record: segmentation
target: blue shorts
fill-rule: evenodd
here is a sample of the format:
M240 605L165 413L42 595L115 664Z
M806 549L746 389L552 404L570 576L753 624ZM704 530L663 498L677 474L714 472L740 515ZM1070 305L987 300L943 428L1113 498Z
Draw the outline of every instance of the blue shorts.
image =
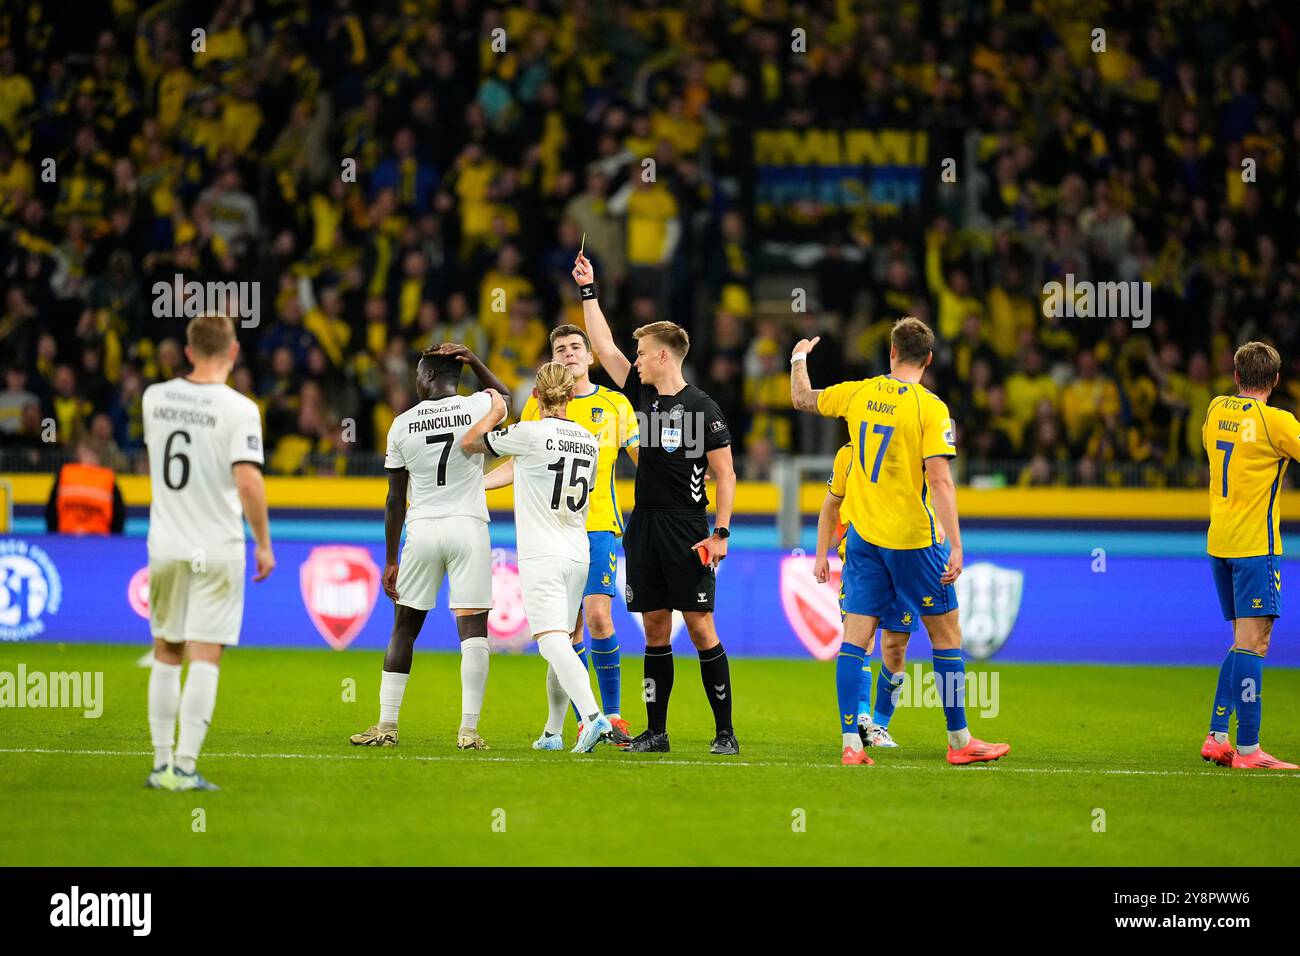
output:
M1230 621L1240 617L1281 616L1281 604L1280 557L1274 554L1239 558L1223 558L1210 556L1212 571L1224 618Z
M610 531L588 531L589 545L589 572L583 594L584 597L598 594L613 597L617 592L616 584L617 560L615 532Z
M842 610L847 613L879 617L882 629L910 633L916 630L921 617L947 613L958 607L955 589L939 581L945 570L949 550L946 543L917 549L891 549L867 543L851 525L847 533L846 559L842 577L844 592Z

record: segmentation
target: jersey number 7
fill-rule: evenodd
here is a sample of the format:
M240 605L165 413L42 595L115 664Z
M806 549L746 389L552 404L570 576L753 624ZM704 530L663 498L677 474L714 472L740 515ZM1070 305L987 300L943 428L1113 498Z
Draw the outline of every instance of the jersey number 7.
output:
M874 426L873 432L883 436L871 470L870 481L876 484L887 447L895 430L895 426L889 426L878 424ZM859 446L860 464L864 471L866 470L865 457L865 446L867 435L867 424L864 420L860 425Z
M454 442L454 436L451 432L426 436L426 445L442 444L443 448L439 457L437 473L437 486L442 487L446 485L446 468L452 446Z
M1230 459L1234 448L1234 442L1223 440L1218 440L1216 443L1216 448L1224 452L1222 470L1221 491L1222 497L1228 497L1228 471Z

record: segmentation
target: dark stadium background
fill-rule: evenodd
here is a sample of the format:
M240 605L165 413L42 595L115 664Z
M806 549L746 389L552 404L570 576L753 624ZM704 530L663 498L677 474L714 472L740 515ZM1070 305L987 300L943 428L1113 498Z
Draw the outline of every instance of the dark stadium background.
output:
M525 389L553 324L580 315L568 271L582 232L620 334L651 318L672 318L692 331L689 377L717 396L734 422L745 478L766 479L780 455L833 451L836 429L790 412L785 357L794 338L820 332L813 384L885 370L888 323L905 313L936 323L941 343L928 383L951 404L969 474L1008 484L1191 485L1202 481L1199 423L1210 396L1230 390L1231 349L1245 337L1267 337L1290 357L1277 403L1292 408L1300 394L1296 196L1300 187L1296 5L1264 2L471 3L227 2L7 3L0 20L0 327L6 374L0 409L4 470L44 470L84 439L121 471L140 471L140 389L182 371L183 321L153 317L153 283L172 279L260 281L262 324L243 333L244 357L233 383L264 408L271 474L374 474L387 423L411 402L411 356L429 343L466 341L511 385ZM1038 307L1043 285L1069 271L1082 279L1152 282L1154 323L1140 334L1120 321L1046 320ZM873 166L824 147L863 129L906 142ZM28 405L57 423L57 448L49 448ZM791 132L812 149L801 157L771 143ZM1093 24L1105 23L1106 54L1090 52ZM957 183L940 182L941 159L955 159ZM1241 183L1242 158L1257 162L1254 187ZM505 289L507 312L489 310L493 288ZM792 313L792 289L805 290L807 313ZM356 183L342 182L343 160L356 160ZM645 158L655 161L655 182L640 183ZM193 52L193 30L206 30L205 52ZM41 176L45 158L55 159L56 182Z

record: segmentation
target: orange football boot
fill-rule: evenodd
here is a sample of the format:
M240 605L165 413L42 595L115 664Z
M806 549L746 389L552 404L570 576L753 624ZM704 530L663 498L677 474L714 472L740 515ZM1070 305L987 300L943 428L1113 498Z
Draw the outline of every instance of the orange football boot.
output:
M868 766L874 765L874 761L867 755L864 749L855 749L846 745L843 750L841 762L843 766L867 765Z
M1201 751L1202 760L1226 767L1231 767L1236 753L1230 742L1218 743L1211 732L1206 738Z
M1011 745L1004 743L987 743L973 737L967 745L959 749L955 749L949 745L947 756L948 763L954 765L962 765L980 762L988 762L995 761L1009 752Z
M1234 753L1231 763L1232 769L1257 769L1296 770L1300 769L1297 764L1285 762L1277 759L1260 749L1250 754Z
M610 721L614 729L621 732L629 737L635 736L630 732L630 726L627 721L620 717L610 717ZM619 746L625 747L625 744Z
M615 730L618 730L629 737L635 736L630 733L630 726L627 721L620 717L618 718L608 718ZM580 722L577 726L577 735L581 737L585 723ZM627 743L616 745L622 748L626 748Z

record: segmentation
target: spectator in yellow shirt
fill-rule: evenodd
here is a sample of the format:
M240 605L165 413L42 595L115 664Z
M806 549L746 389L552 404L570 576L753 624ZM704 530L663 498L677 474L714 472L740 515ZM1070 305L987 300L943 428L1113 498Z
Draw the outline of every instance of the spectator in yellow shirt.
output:
M1037 305L1023 292L1024 280L1023 273L1019 266L1012 263L988 293L988 327L989 343L1003 361L1015 358L1026 333L1032 336L1037 326Z
M1116 421L1120 408L1118 388L1112 380L1100 373L1096 358L1092 351L1086 350L1079 353L1076 364L1077 378L1067 386L1062 393L1061 410L1068 440L1072 448L1080 449L1086 446L1098 427Z
M609 208L615 215L626 215L626 244L628 268L632 294L648 294L658 298L663 291L663 274L673 255L681 234L677 202L668 188L658 181L648 179L649 171L638 163L633 166L629 182L610 200Z
M1059 405L1060 391L1054 379L1044 371L1042 353L1036 348L1029 348L1022 355L1020 368L1007 377L1005 385L1010 413L1025 424L1035 417L1041 404L1046 399L1054 410Z
M518 248L512 243L506 243L498 254L495 266L486 272L480 284L479 295L479 319L494 346L506 336L508 325L516 303L534 294L534 285L520 273L522 258ZM489 367L496 368L495 364L489 363Z

